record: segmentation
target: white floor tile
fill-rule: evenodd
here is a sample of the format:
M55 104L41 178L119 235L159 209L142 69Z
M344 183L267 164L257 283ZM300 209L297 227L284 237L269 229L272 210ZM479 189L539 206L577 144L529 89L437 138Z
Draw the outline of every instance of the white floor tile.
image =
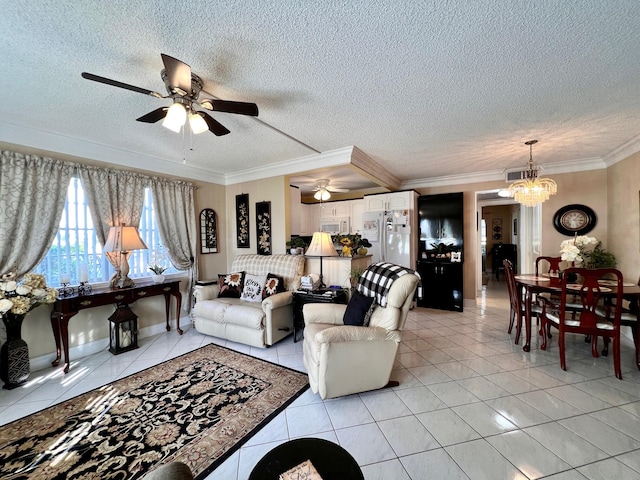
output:
M398 457L400 457L440 447L438 443L417 418L412 415L378 422L378 426L393 449Z
M522 431L513 431L485 439L516 467L530 479L535 479L570 469L570 466L549 450Z
M367 480L469 479L534 478L545 474L545 480L576 480L608 478L636 478L640 471L640 373L633 362L633 346L630 338L623 338L623 381L614 378L611 357L592 358L589 346L577 335L567 341L568 372L560 369L556 341L549 351L540 351L538 337L533 339L531 352L525 353L506 332L509 306L504 282L490 282L494 286L484 291L478 306L466 306L462 313L417 308L410 312L391 378L401 383L396 387L323 401L309 389L206 478L210 480L244 480L261 457L280 443L303 436L312 436L339 443L357 459ZM140 348L114 357L107 349L86 357L74 359L67 376L59 366L32 373L27 385L10 391L0 389L0 425L174 357L213 343L304 372L301 342L293 342L291 336L268 349L259 349L200 334L185 321L182 337L173 331L139 340Z
M404 467L412 480L429 480L436 479L459 480L468 480L469 478L444 449L437 449L404 457L400 459ZM396 477L385 477L389 479Z
M460 467L471 480L480 479L496 479L527 480L527 477L518 470L504 457L485 440L481 439L446 447L446 451Z

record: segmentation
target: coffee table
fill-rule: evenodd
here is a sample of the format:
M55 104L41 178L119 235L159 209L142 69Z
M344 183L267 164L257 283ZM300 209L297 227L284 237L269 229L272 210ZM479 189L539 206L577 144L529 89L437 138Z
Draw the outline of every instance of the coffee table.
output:
M317 438L300 438L279 445L266 454L255 466L249 476L249 480L278 480L280 474L306 460L310 460L323 480L364 480L364 477L355 459L342 447L332 442Z

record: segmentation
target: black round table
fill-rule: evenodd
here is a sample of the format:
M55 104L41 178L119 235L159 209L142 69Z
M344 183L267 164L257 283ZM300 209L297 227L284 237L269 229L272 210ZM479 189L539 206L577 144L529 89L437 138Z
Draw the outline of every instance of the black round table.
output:
M279 445L266 454L255 466L249 476L249 480L278 480L279 475L309 459L323 480L364 480L364 477L355 459L342 447L332 442L323 439L313 438L300 438Z

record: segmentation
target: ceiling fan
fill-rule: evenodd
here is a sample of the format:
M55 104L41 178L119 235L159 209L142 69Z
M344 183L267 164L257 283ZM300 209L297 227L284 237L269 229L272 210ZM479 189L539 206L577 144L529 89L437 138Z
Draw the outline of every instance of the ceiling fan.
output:
M136 119L141 122L155 123L164 118L162 125L178 133L188 118L192 133L198 134L208 130L217 136L221 136L230 133L228 129L205 112L194 109L198 106L210 111L215 111L254 116L258 116L258 106L254 103L224 100L213 98L198 99L203 86L201 78L192 72L190 66L180 60L161 53L162 60L165 68L161 72L161 77L165 84L168 95L163 95L157 92L85 72L81 74L83 78L97 82L160 98L172 98L172 105L158 108Z
M331 192L338 193L345 193L349 191L349 189L333 187L329 186L330 180L328 179L317 179L316 182L316 187L312 190L315 192L314 197L315 199L323 201L328 200L331 196Z

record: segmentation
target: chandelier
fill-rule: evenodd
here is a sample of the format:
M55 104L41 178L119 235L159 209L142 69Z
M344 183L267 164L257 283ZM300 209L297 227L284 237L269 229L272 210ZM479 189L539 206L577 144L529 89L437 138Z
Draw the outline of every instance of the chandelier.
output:
M526 206L531 207L535 206L549 199L550 195L557 194L557 185L554 180L547 178L538 178L538 168L534 166L532 155L532 146L537 143L537 140L531 140L524 143L530 146L529 170L525 174L524 178L516 181L509 186L509 196L513 197L518 202Z

